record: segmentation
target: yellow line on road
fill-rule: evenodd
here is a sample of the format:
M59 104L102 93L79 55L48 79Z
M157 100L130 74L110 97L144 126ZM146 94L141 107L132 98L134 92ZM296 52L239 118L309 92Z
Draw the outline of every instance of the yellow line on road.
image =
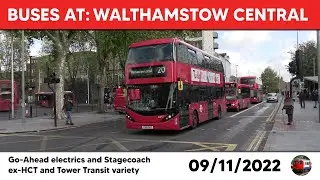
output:
M267 132L265 131L258 131L256 135L252 141L251 142L246 150L247 151L257 151L264 137Z
M96 146L103 145L114 144L114 142L110 142L106 143L99 143L85 144L77 146L75 147L81 147ZM72 148L76 146L73 145L69 145L71 146L61 146L50 148L46 148L46 151L59 150L59 149ZM36 150L30 150L31 152L38 151L40 150L38 149L34 149ZM117 141L120 143L128 142L130 141Z
M282 99L276 106L272 112L268 117L266 120L266 122L271 122L275 119L273 118L275 114L279 111L280 106L283 104L284 100Z
M258 140L261 134L261 131L258 131L256 135L247 148L246 151L251 151L253 147Z
M234 151L236 149L237 145L235 144L229 144L226 150L224 151Z
M262 132L259 138L256 143L255 148L254 146L253 151L257 151L262 141L263 140L266 133L266 131L262 131Z
M192 143L198 146L203 147L201 149L213 151L217 152L215 151L221 151L215 147L211 147L207 145L205 145L201 143Z

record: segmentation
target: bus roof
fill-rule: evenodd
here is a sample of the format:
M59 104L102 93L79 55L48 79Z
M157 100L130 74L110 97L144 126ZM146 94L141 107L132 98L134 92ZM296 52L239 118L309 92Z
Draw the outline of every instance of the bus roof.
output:
M142 41L133 43L130 46L129 44L129 48L133 48L145 46L160 44L170 43L175 42L181 43L191 48L204 54L205 55L209 56L214 57L220 60L221 63L221 57L213 54L210 55L210 54L204 51L203 50L196 47L178 38L162 38L160 39L155 39Z
M242 77L239 78L241 79L254 78L257 78L257 76L244 76Z
M142 46L154 45L158 44L171 43L175 41L175 40L179 40L176 38L163 38L159 39L155 39L142 41L133 43L130 46L129 44L129 48L141 47Z

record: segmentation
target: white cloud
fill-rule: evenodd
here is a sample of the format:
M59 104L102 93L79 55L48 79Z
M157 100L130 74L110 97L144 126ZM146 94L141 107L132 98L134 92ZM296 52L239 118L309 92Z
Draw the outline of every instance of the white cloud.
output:
M312 40L316 41L316 31L308 31L307 34L307 38L308 42L310 40Z
M296 42L296 37L292 35L292 38L288 39L274 39L275 31L224 31L223 34L219 40L223 42L228 49L221 52L227 52L230 57L230 61L232 65L231 70L232 75L236 75L236 68L238 76L253 75L260 77L264 69L269 66L279 73L283 77L285 81L289 81L291 77L286 68L286 66L290 61L290 55L288 52L293 49L294 45ZM262 48L267 48L271 45L279 48L279 50L274 52L274 51L271 52L266 49L266 54L260 54L264 52ZM265 43L269 44L266 46L260 46L265 44ZM221 47L222 50L226 47ZM272 42L272 44L268 43Z
M227 31L223 33L221 38L227 45L237 47L245 47L248 45L252 46L253 45L257 45L263 43L272 39L270 33L270 31Z

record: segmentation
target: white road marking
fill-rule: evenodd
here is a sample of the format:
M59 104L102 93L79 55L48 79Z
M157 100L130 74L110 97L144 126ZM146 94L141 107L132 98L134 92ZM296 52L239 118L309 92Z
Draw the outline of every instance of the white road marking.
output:
M249 108L235 114L231 116L228 117L234 117L247 111L251 109L260 105L264 104L264 102L262 102L260 103L255 105Z
M40 151L45 151L47 147L47 143L48 137L47 136L43 136L40 147Z
M261 116L257 115L253 115L251 116L237 116L238 119L238 117L243 118L251 118L264 117L270 117L268 116Z
M111 138L108 138L111 142L113 144L119 148L121 150L127 152L130 150L128 149L118 141L115 140Z

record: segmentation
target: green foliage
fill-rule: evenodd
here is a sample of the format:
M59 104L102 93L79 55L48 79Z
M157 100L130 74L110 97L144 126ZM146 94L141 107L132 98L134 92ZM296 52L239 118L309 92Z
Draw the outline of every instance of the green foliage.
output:
M317 55L317 51L316 42L314 41L308 41L301 44L299 44L299 49L302 50L303 53L302 58L303 70L304 76L314 76L314 61L316 65L315 68L315 74L317 74L317 60L316 62ZM295 63L295 50L289 52L291 55L291 60L287 66L287 68L292 67ZM292 75L296 75L296 73L292 73Z
M263 88L264 92L270 93L274 92L278 92L279 90L279 77L276 71L271 68L272 67L268 67L262 72L261 76L262 84L263 84Z

